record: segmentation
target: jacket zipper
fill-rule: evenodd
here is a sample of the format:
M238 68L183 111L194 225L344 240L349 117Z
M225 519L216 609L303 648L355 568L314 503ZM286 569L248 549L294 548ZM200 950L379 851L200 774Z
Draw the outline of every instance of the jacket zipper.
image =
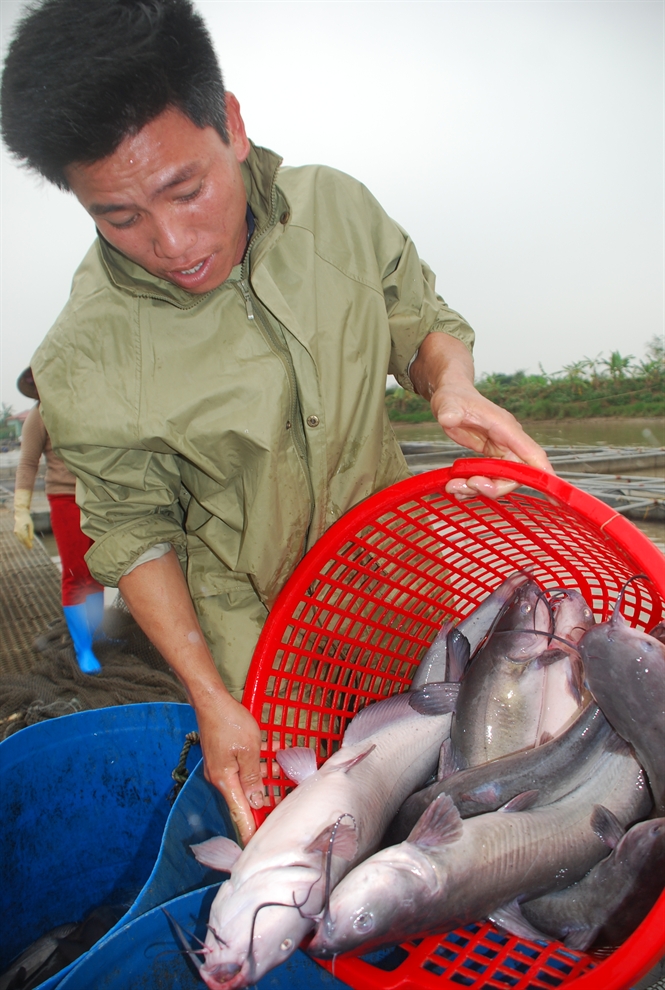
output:
M297 454L303 462L308 485L310 501L310 522L314 504L314 493L307 460L307 447L298 396L296 375L287 345L279 337L263 313L258 299L252 297L248 281L243 277L237 285L245 303L247 318L259 325L272 350L281 360L287 376L291 399L290 424L291 422L292 437Z
M314 514L315 496L307 456L307 446L298 396L297 383L294 366L286 342L279 339L267 318L263 314L259 300L255 296L256 310L253 303L249 281L249 268L250 250L255 249L260 240L275 223L276 201L277 169L272 176L269 198L271 211L267 226L261 230L255 230L247 248L241 267L241 280L235 283L239 288L244 301L248 320L256 322L256 313L270 347L282 362L286 372L291 396L291 415L290 422L294 447L303 465L303 470L307 481L310 509L308 532ZM307 541L307 536L303 542L303 556Z

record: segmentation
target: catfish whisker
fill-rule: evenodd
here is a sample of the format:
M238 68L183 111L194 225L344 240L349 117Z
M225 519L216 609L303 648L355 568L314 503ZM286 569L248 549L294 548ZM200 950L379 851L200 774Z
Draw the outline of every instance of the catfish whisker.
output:
M348 813L343 813L336 821L332 828L326 855L326 881L324 895L324 908L322 914L322 921L327 930L329 930L330 924L330 913L329 906L331 890L331 881L332 859L334 841L339 827L343 819L348 817L352 820L355 827L357 828L357 824L354 816Z
M265 902L257 906L252 919L247 957L249 964L249 973L253 977L256 966L256 962L253 951L254 933L256 921L259 911L265 907L276 906L289 908L294 906L299 910L297 906L280 902Z
M214 928L214 927L207 923L206 927L208 931L210 931L213 936L219 945L226 947L228 947L228 943L224 941Z

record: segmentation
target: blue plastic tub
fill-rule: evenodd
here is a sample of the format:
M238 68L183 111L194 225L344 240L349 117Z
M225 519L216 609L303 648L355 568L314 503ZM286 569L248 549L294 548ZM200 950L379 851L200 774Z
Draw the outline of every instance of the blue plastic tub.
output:
M206 990L192 963L180 951L168 921L161 908L156 908L123 926L92 948L60 985L59 990L167 990ZM269 973L255 985L260 990L348 990L347 986L329 974L298 949L284 964ZM167 909L180 925L204 940L211 903L219 887L219 883L179 896L167 904Z
M170 862L188 858L186 848L172 852L189 839L192 821L181 821L182 836L175 827L171 840L162 842L166 822L171 810L169 797L174 785L170 774L178 762L187 732L197 729L194 711L188 704L152 703L108 708L57 718L22 730L0 743L0 774L3 814L0 823L0 855L3 877L0 887L0 973L32 942L57 925L80 921L97 906L110 905L123 915L118 925L181 891L210 881L211 873L193 867L180 876L174 875ZM208 804L215 815L215 830L224 819L224 802L208 792ZM41 985L47 990L59 984L72 965ZM195 839L207 836L201 819ZM155 867L161 847L164 854L160 870Z
M221 881L219 872L208 868L199 863L191 852L190 846L217 835L236 837L226 803L219 792L204 779L203 760L200 760L180 791L167 820L158 855L152 872L133 905L114 929L182 894Z

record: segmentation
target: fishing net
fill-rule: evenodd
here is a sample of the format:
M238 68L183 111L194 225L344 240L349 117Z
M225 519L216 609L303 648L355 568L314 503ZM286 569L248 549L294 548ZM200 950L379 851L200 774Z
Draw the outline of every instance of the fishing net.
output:
M103 638L95 643L94 648L103 670L93 677L79 671L60 603L60 574L39 540L28 552L11 532L11 514L4 511L0 517L0 558L2 569L0 594L0 739L39 721L79 711L116 705L158 701L187 702L185 691L166 663L134 621L120 595L106 611L102 628Z

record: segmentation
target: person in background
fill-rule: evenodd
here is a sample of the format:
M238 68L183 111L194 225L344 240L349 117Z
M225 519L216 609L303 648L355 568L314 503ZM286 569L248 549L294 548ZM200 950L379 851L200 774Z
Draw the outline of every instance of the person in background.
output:
M45 454L46 462L45 490L49 501L52 529L57 544L62 566L62 602L64 615L73 643L77 662L82 672L89 674L99 673L101 666L92 649L93 638L103 619L104 601L103 587L90 574L84 557L93 541L82 532L80 524L80 511L75 500L76 479L54 452L40 413L38 393L30 367L22 373L17 382L18 389L25 397L36 399L37 403L31 410L24 424L21 437L21 454L16 476L14 504L14 534L29 549L33 548L34 526L29 510L41 455Z

